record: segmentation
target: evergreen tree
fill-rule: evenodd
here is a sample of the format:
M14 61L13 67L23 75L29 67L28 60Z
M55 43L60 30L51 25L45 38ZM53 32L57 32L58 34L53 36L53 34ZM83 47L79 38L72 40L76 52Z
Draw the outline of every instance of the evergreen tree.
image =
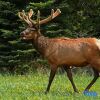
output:
M26 65L22 68L27 67L27 64L31 63L35 58L40 57L40 56L35 50L29 42L27 42L20 40L20 32L24 30L27 25L19 19L17 14L20 10L24 9L25 11L29 11L29 9L34 9L32 10L36 13L35 14L32 18L32 19L36 19L37 10L40 10L41 14L41 19L43 19L50 15L52 9L56 10L57 8L61 9L61 15L50 22L44 25L41 25L41 31L43 34L44 35L50 37L50 38L55 37L59 37L63 36L70 37L99 37L100 30L99 26L100 28L100 1L98 0L74 0L24 0L24 3L23 0L0 0L0 44L0 67L9 67L12 69L17 66L20 65Z
M16 27L18 27L17 23L15 22L16 20L15 11L16 13L15 8L15 6L10 3L11 2L0 1L0 27L1 25L0 30L0 67L7 66L11 66L15 63L14 60L14 59L18 59L16 58L18 57L13 54L12 56L12 52L14 49L10 42L14 40L16 40L16 38L14 34L15 33L16 35Z
M10 0L8 2L4 1L0 1L0 27L1 25L0 30L0 67L6 67L10 68L11 71L14 67L15 67L20 64L25 60L27 59L31 59L32 58L32 54L34 50L32 49L33 50L29 49L31 50L25 50L28 48L32 48L32 46L30 44L28 45L20 40L20 33L21 31L24 27L22 23L21 24L17 15L18 9L22 9L18 6L17 8L17 5L13 2L9 2Z

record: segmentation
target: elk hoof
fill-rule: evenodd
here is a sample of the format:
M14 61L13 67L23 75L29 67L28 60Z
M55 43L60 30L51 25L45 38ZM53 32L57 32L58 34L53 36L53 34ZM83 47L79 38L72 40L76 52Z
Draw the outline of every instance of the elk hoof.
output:
M45 91L45 94L49 93L47 92L49 91Z
M76 90L73 91L77 93L78 93L80 92L76 89Z

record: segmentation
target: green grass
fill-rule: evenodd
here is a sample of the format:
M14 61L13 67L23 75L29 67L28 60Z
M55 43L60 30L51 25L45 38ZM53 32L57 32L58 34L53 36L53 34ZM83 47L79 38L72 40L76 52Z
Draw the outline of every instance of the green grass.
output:
M46 95L45 96L44 91L45 91L48 81L49 72L47 76L47 74L38 74L34 73L36 74L26 75L22 75L24 76L18 75L0 75L0 100L92 100L97 99L95 100L100 100L100 80L98 79L97 81L91 89L91 91L94 91L98 93L98 95L97 97L89 96L84 96L82 93L85 88L90 81L91 81L93 77L88 76L84 75L80 76L76 75L74 77L74 82L75 82L77 87L78 87L80 93L74 93L71 85L67 77L66 78L66 74L61 75L57 74L52 84L50 92Z

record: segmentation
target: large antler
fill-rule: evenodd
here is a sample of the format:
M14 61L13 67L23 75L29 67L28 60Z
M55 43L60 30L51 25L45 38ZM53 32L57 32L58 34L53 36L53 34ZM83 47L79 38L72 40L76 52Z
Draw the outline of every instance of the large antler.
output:
M54 12L53 8L51 11L51 15L47 18L43 20L39 21L39 24L43 24L48 22L55 18L56 17L61 13L60 9L58 9Z
M26 15L24 10L21 11L23 12L18 12L18 14L19 18L26 22L30 27L34 26L32 25L36 23L32 20L31 19L31 18L33 14L33 10L31 8L30 11L29 10L28 15Z
M51 11L51 15L47 18L42 20L40 20L40 16L39 12L40 14L39 10L38 13L37 22L32 20L31 18L33 14L33 10L31 8L27 15L25 13L23 9L22 12L18 12L18 14L19 18L23 20L31 27L34 25L40 25L46 23L50 21L56 17L61 13L60 9L58 9L54 12L53 8ZM39 19L38 20L38 18L39 18Z

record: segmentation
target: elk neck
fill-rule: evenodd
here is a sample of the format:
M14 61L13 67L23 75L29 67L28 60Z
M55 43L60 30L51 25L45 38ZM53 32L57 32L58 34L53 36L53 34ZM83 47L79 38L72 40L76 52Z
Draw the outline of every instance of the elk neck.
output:
M43 36L40 32L39 32L37 36L32 40L32 43L36 50L41 54L43 55L41 56L45 56L45 52L48 46L49 42L48 41L48 37Z

